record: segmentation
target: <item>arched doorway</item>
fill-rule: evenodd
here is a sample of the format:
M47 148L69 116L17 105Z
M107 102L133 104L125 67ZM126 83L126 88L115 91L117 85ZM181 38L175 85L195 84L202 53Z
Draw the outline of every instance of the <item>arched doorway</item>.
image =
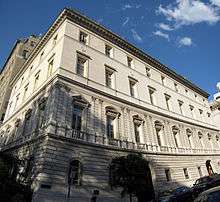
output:
M142 155L138 154L128 154L127 156L123 156L114 158L111 162L109 168L109 174L110 184L112 188L119 187L123 188L121 193L125 193L129 194L130 202L132 202L132 200L133 196L137 197L139 202L144 202L153 200L155 197L154 185L155 179L153 182L152 177L151 166L150 162L145 159Z

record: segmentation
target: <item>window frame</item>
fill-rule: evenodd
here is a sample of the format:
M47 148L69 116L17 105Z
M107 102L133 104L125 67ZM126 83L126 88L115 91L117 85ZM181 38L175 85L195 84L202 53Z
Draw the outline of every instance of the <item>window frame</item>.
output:
M105 55L110 58L114 58L114 52L113 47L108 44L105 44Z
M79 42L85 45L89 45L89 34L87 32L80 30L79 33ZM83 37L84 38L81 37L82 35Z
M138 94L137 91L137 85L138 81L135 79L130 77L128 78L129 80L129 92L131 97L136 98L139 96L136 94Z
M76 62L76 69L75 71L77 75L82 77L84 78L88 78L88 73L89 63L89 59L91 59L87 56L78 52L77 51ZM79 71L79 62L80 60L84 60L83 67L83 76L80 71L82 70Z

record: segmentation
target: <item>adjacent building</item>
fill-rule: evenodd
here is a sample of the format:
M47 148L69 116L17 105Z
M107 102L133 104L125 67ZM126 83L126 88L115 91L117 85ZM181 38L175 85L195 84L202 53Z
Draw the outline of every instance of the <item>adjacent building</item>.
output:
M1 69L0 78L0 125L3 120L4 120L5 112L7 107L11 92L11 88L10 83L11 81L19 71L24 63L27 59L30 53L39 41L39 37L37 37L33 35L31 35L31 36L25 39L21 39L17 40L12 49L4 65Z
M111 177L110 165L113 158L131 153L142 153L149 163L149 183L156 197L163 191L182 185L192 185L197 178L208 174L206 167L206 161L211 162L211 166L214 172L220 172L220 158L219 128L213 123L213 115L208 102L209 94L156 60L97 23L70 9L64 9L36 46L19 72L10 82L12 90L4 121L0 129L1 151L11 152L26 160L27 164L21 171L28 172L35 192L33 201L63 201L68 198L77 201L88 201L94 193L98 195L100 201L127 201L120 198L120 190L112 190L109 184Z

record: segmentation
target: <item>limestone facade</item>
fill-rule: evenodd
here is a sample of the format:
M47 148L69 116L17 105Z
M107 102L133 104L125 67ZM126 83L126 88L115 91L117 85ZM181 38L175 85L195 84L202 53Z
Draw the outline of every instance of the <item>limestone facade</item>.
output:
M220 172L219 156L220 156L219 130L213 121L213 116L208 103L208 94L201 89L111 32L80 14L68 9L64 9L40 41L26 62L23 68L11 81L12 91L4 122L0 129L1 151L12 152L20 157L32 162L31 177L35 192L33 201L64 201L70 191L70 198L80 201L88 201L91 197L94 190L98 189L100 201L127 201L120 198L119 190L111 190L109 183L109 168L112 158L134 152L143 154L149 162L155 195L163 191L181 185L191 186L197 178L207 174L205 162L210 159L214 172ZM69 169L72 161L80 163L80 179L69 189Z

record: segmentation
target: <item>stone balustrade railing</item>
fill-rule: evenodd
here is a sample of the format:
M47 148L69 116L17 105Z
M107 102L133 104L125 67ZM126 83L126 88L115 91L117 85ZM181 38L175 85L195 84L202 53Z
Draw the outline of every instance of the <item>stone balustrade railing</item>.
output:
M220 150L218 149L208 149L186 148L179 148L167 146L161 146L153 144L137 143L132 142L130 141L118 139L110 139L105 136L87 133L82 131L72 130L71 132L60 134L55 134L58 136L62 136L62 137L76 140L100 145L105 145L122 149L127 149L132 150L149 152L154 153L163 153L182 154L220 154ZM2 142L1 141L0 139L0 150L4 150L11 147L19 145L28 141L32 140L33 137L36 137L36 133L33 133L25 136L19 136L18 138L5 142L6 141ZM38 132L37 136L42 135L45 133L42 131L38 131Z
M105 136L100 135L90 134L85 132L73 130L71 134L70 132L69 135L64 137L94 143L96 144L107 145L120 148L123 149L127 149L143 151L150 152L170 153L181 154L213 154L217 153L220 154L220 149L207 149L187 148L179 148L167 146L162 146L150 144L140 143L135 143L130 141L117 139L110 139Z

